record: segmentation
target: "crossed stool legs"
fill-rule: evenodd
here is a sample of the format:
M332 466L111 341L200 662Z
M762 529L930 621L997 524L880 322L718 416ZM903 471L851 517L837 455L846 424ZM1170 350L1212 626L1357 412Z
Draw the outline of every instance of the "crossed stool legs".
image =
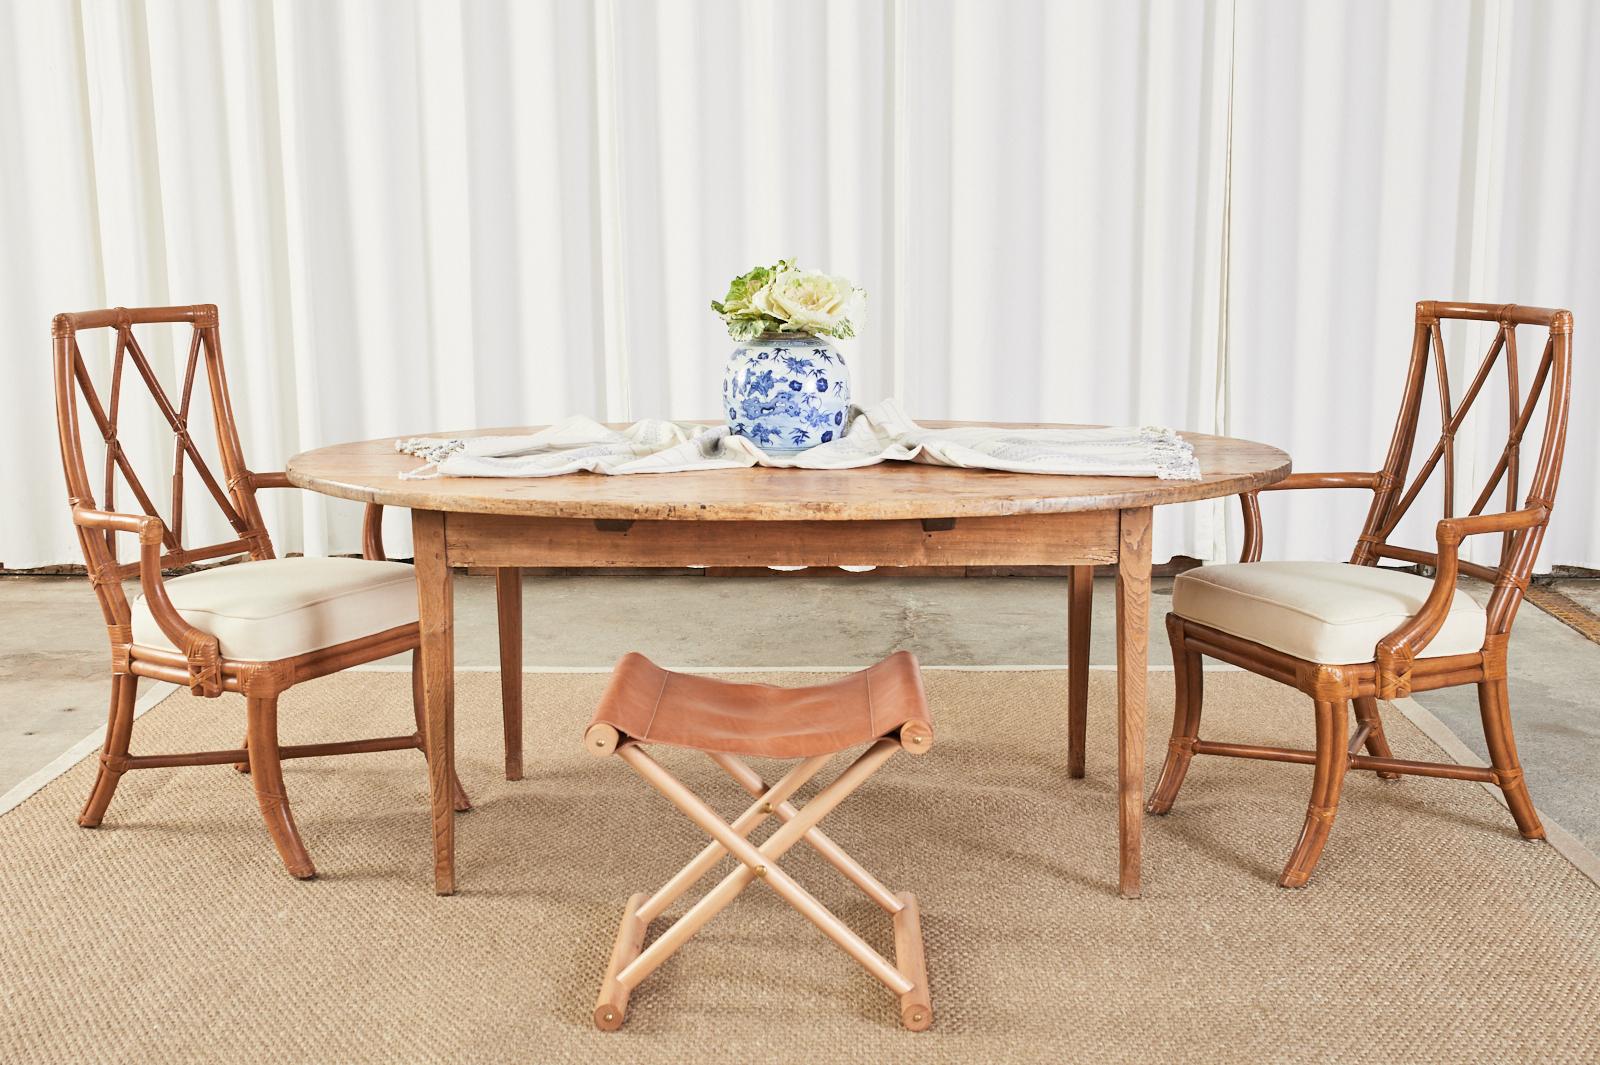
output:
M725 821L646 752L643 740L611 722L622 715L605 713L619 682L617 678L585 736L586 749L599 756L615 753L712 838L694 859L651 896L640 892L629 899L597 998L594 1019L598 1028L613 1031L622 1025L631 991L756 879L765 883L899 998L900 1022L910 1030L925 1030L932 1022L918 904L913 894L893 892L822 832L818 823L900 749L923 754L933 743L918 678L910 692L904 682L907 664L914 675L915 661L907 654L902 661L889 660L846 681L811 689L780 689L762 685L723 685L705 678L668 673L632 655L656 673L644 675L635 662L632 679L660 685L642 731L680 729L668 743L702 750L755 799L732 823ZM735 754L711 745L752 748L739 753L765 754L764 746L794 739L793 730L816 722L816 713L854 719L858 701L866 729L891 722L837 778L800 809L788 800L839 751L861 742L858 729L829 730L828 752L808 754L771 787ZM777 864L802 839L893 917L896 961L892 964L839 919ZM744 743L732 742L709 726L704 748L689 741L696 715L708 711L708 691L713 704L752 693L762 705L742 721ZM644 941L649 925L730 853L739 865L646 947ZM875 705L871 674L891 663L899 677L880 677L878 694L902 697L913 694L921 712L896 716ZM784 823L759 846L747 837L771 815ZM674 678L687 690L677 701L668 694ZM795 716L810 696L812 715ZM760 726L781 725L788 733Z

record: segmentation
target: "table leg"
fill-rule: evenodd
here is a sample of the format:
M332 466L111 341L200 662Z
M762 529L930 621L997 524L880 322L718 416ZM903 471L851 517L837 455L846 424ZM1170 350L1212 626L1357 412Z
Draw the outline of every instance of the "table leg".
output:
M1148 653L1147 640L1151 561L1151 512L1149 508L1121 510L1116 597L1118 663L1118 702L1119 892L1126 899L1140 896Z
M499 657L505 754L505 777L512 782L523 778L523 704L522 579L521 569L514 567L499 567L496 571L496 591L499 634Z
M1088 696L1089 662L1094 567L1089 565L1071 567L1068 580L1068 773L1071 778L1082 778L1085 774L1086 720Z
M455 893L453 784L454 776L453 715L453 581L445 540L445 514L438 512L413 510L413 535L419 603L421 668L423 673L424 741L427 750L433 835L435 891L442 896Z

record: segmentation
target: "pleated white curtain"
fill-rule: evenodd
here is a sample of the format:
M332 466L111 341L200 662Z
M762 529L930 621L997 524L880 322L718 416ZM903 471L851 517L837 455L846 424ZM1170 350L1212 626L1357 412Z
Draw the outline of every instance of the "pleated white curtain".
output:
M899 395L917 416L1157 423L1268 440L1292 451L1300 468L1371 468L1381 455L1398 397L1414 299L1436 297L1562 303L1576 312L1580 354L1569 470L1544 561L1600 564L1594 389L1580 356L1600 277L1588 189L1600 182L1600 79L1578 60L1600 43L1597 15L1583 4L1189 3L790 0L455 0L313 3L51 1L0 5L0 247L0 336L7 352L0 562L13 567L76 561L54 452L46 325L53 312L117 304L217 302L248 456L263 470L308 447L357 438L544 422L565 415L714 417L727 340L705 303L752 263L787 255L849 275L869 290L869 320L849 350L859 398ZM1272 552L1342 558L1360 519L1360 501L1305 498L1269 511ZM273 493L265 502L281 550L355 550L356 508L299 493ZM1238 546L1220 503L1163 513L1156 551L1219 559ZM394 522L391 547L405 551L404 521Z
M1418 2L1297 4L1239 0L1236 8L1224 425L1230 434L1269 441L1288 450L1301 470L1372 469L1382 460L1394 422L1411 342L1414 299L1444 298L1568 307L1576 318L1572 413L1562 484L1540 564L1600 565L1600 387L1587 339L1600 311L1600 208L1589 190L1600 187L1600 72L1583 59L1600 49L1600 7L1588 3ZM1334 559L1349 551L1369 500L1360 491L1263 496L1269 553ZM1458 514L1471 505L1505 443L1503 376L1495 373L1458 439ZM1493 336L1487 327L1443 331L1457 400ZM1421 500L1400 530L1407 543L1431 546L1442 500L1435 491ZM1543 336L1522 331L1523 386L1526 390ZM1498 538L1469 540L1465 553L1487 563L1497 556ZM1429 396L1419 441L1424 453L1436 437L1438 418Z

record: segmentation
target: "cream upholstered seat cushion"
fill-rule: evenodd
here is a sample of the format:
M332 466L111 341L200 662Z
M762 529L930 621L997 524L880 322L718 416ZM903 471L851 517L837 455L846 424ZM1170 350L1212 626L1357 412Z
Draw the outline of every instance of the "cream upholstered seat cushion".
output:
M236 660L265 661L292 657L418 621L418 606L413 566L399 563L346 558L286 558L233 564L170 579L165 584L176 610L193 626L217 637L223 657ZM132 605L132 636L136 645L171 650L176 649L157 625L142 595Z
M1308 661L1333 664L1373 662L1378 642L1419 610L1431 592L1432 580L1390 569L1329 562L1271 561L1208 566L1183 573L1174 581L1173 610L1179 616ZM1486 618L1483 608L1459 588L1444 626L1423 651L1424 658L1479 652L1484 642Z

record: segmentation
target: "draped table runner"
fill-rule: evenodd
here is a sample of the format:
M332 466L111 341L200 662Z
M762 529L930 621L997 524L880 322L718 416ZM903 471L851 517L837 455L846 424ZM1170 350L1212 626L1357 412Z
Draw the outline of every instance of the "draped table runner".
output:
M533 434L460 438L413 438L396 441L396 450L424 459L424 466L400 474L405 479L439 477L547 477L585 471L614 475L700 471L758 466L829 470L861 467L892 461L1037 474L1154 477L1166 480L1197 480L1202 475L1192 446L1173 430L1153 427L1045 428L964 427L927 429L910 419L891 398L864 410L855 408L841 438L795 453L769 453L723 426L645 419L622 429L612 429L588 417L574 416Z

